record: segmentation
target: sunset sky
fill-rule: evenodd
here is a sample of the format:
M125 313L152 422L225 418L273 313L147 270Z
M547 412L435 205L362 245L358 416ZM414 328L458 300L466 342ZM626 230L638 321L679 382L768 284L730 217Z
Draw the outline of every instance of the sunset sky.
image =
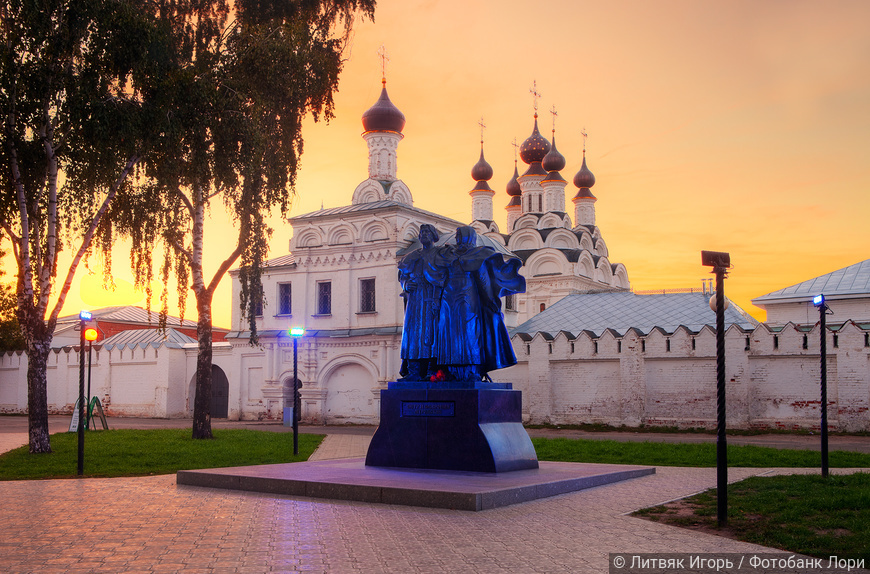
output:
M531 134L533 117L532 83L540 90L540 131L549 138L555 105L557 147L569 161L562 174L569 182L580 167L584 127L588 133L587 164L595 175L596 215L612 261L625 263L633 289L699 287L710 272L700 262L700 250L728 251L734 266L726 283L726 295L761 320L765 313L749 304L751 298L870 258L866 229L870 204L870 4L865 1L647 1L379 0L375 21L357 24L336 98L335 118L328 124L308 122L304 129L305 147L291 216L350 203L353 188L367 177L367 152L360 117L377 99L381 85L380 45L388 50L387 87L392 101L406 116L405 138L398 147L398 176L411 188L415 206L466 222L470 220L471 168L478 159L481 117L485 124L485 154L495 173L492 181L496 221L505 232L506 185L513 173L514 137L520 143ZM116 304L144 304L143 295L131 292L124 249L114 256L117 286L114 294L101 290L99 278L80 269L63 313ZM230 250L226 219L214 208L205 244L213 269ZM229 277L225 278L215 299L215 325L228 327L231 309ZM275 217L270 258L286 254L292 230ZM566 205L573 218L574 184L568 184ZM187 317L194 318L195 306L191 297Z

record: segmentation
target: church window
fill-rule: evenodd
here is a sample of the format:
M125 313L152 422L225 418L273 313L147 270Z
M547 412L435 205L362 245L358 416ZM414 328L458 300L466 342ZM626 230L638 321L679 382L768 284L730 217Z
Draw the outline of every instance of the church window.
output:
M808 337L805 333L803 336L802 348L804 349L808 349Z
M669 352L671 351L671 343L670 339L666 339L666 351Z
M539 195L537 196L538 202L538 212L542 212L542 199L541 195Z
M263 297L258 297L253 301L254 317L263 317Z
M833 347L837 348L838 346L838 336L839 335L835 334L833 336Z
M773 338L773 347L774 349L778 349L779 347L779 342L778 335L774 335Z
M515 294L511 293L505 296L505 310L515 310L515 304L514 295Z
M375 278L360 279L360 313L373 313L376 311Z
M617 341L617 353L621 353L622 349L622 341L620 340L621 341Z
M317 315L331 315L331 282L317 282Z
M290 283L278 283L278 315L291 315L291 310L292 292Z
M744 349L745 351L749 351L751 347L750 345L751 343L750 337L748 336L746 337L745 338L745 347Z
M546 305L545 303L541 303L540 306L540 312L542 312L546 309Z
M593 346L593 354L597 354L598 352L598 342L596 341Z
M695 337L692 337L691 342L691 346L693 351L696 350L696 341Z
M642 339L641 342L641 351L644 352L646 351L646 343L645 339Z
M870 347L870 334L866 333L864 335L864 347Z

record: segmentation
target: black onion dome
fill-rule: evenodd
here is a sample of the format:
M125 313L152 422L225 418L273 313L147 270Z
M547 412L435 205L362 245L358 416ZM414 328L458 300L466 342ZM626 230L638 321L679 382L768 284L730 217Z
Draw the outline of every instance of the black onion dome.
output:
M523 143L520 148L520 158L527 164L531 164L535 162L541 162L550 149L550 143L539 133L537 122L537 115L535 118L533 133Z
M362 123L366 132L392 132L401 133L405 123L405 117L401 111L391 102L384 83L381 94L377 102L364 113L362 117Z
M489 181L493 176L493 168L485 161L483 149L481 147L480 160L473 166L471 174L473 179L476 181Z
M542 167L549 172L558 171L564 169L566 165L566 158L557 150L555 142L555 136L553 136L552 144L549 151L542 160Z
M573 181L575 186L579 188L591 188L595 183L595 178L591 171L588 168L586 164L585 155L584 155L581 168L574 177Z
M521 196L522 192L521 187L518 181L519 174L516 164L515 169L512 179L508 182L506 190L509 196L516 197Z

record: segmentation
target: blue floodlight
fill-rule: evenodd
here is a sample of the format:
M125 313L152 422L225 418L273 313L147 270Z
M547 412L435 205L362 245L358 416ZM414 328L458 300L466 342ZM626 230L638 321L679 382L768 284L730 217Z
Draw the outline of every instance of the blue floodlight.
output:
M823 294L818 294L820 295L816 295L813 299L813 302L814 306L818 307L824 305L825 303L825 299Z
M92 313L89 311L83 311L85 310L79 312L81 313L79 314L80 320L88 321L92 320Z
M298 337L304 335L305 331L303 327L293 327L289 330L289 334L294 337Z

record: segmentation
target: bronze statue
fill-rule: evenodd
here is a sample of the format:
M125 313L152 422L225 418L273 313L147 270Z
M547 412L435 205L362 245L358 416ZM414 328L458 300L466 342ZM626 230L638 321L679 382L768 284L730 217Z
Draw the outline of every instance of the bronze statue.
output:
M422 269L423 281L418 275L410 292L408 279L402 281L406 291L411 293L423 283L431 287L431 299L426 299L427 305L437 297L438 305L435 314L422 317L412 307L413 296L409 298L402 341L402 358L409 360L408 375L402 380L424 380L436 369L442 379L468 382L481 381L489 371L517 364L502 315L500 296L525 291L525 279L518 272L522 262L516 258L506 258L489 247L476 245L477 233L472 227L458 227L454 244L433 248L429 245L408 255L400 265L400 278L414 276L412 269ZM426 371L410 365L412 359L421 360L410 352L415 338L423 342L428 361ZM429 347L430 326L434 344ZM406 338L409 350L406 355Z
M405 299L405 317L401 345L402 370L403 380L415 381L428 380L435 372L433 349L434 345L434 331L441 303L441 286L428 282L423 270L433 265L436 251L433 245L439 238L439 233L433 225L422 224L418 236L422 248L409 253L399 264L399 279L404 291L402 295Z

